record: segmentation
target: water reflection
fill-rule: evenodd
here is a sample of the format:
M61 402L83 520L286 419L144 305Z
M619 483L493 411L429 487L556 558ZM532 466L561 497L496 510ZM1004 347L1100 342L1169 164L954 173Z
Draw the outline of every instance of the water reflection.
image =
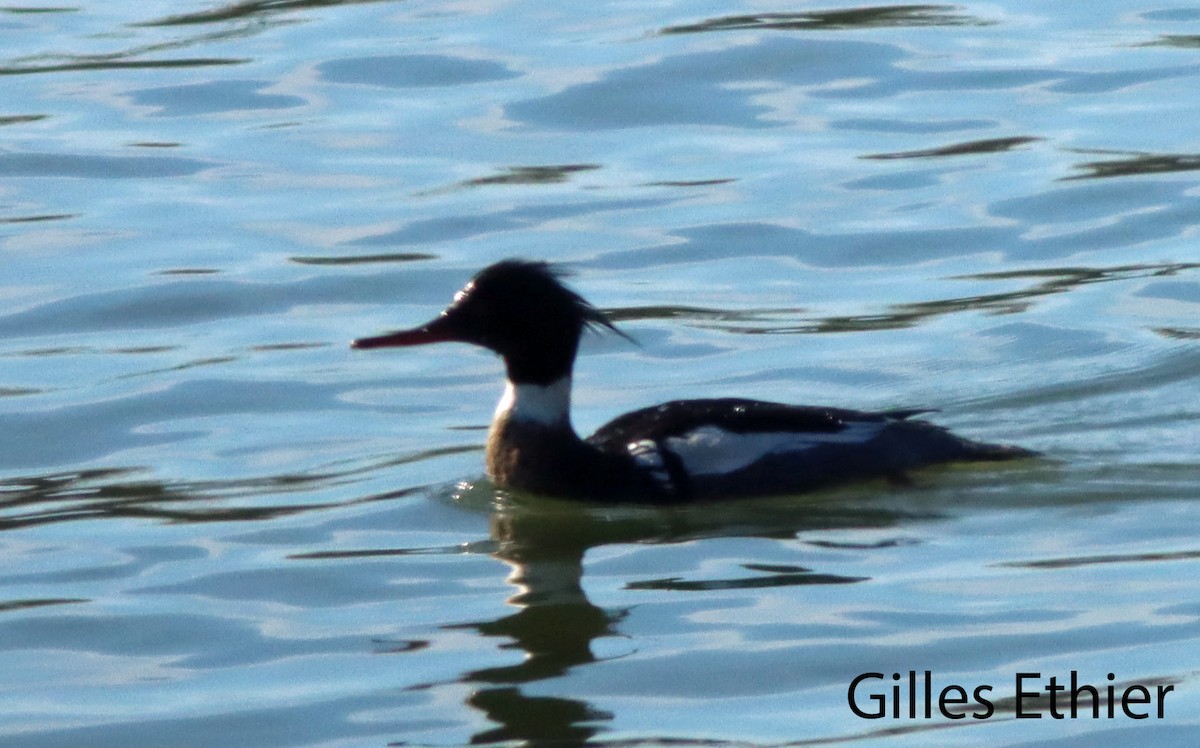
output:
M263 506L213 506L214 499L269 493L286 493L305 489L304 484L322 480L326 476L273 476L225 481L201 481L171 484L150 479L138 480L133 478L142 469L123 467L22 476L0 480L0 531L49 523L86 519L142 518L187 522L270 519L319 508L328 505L298 504Z
M881 313L822 317L810 320L796 320L808 310L798 307L732 309L679 306L647 306L627 307L611 311L610 317L616 321L651 319L670 319L683 321L696 328L713 329L749 334L787 334L852 332L913 327L936 317L949 314L980 311L996 314L1012 314L1028 310L1037 299L1068 292L1093 284L1153 277L1168 277L1200 267L1200 263L1161 263L1092 268L1084 267L1042 268L985 273L954 277L950 280L1007 281L1029 280L1030 285L1013 290L891 305Z
M1186 550L1182 551L1173 551L1115 554L1091 555L1008 562L999 565L1007 567L1037 569L1057 569L1099 565L1156 562L1168 562L1200 559L1200 550Z
M103 156L74 153L11 152L0 154L0 175L11 177L67 177L97 179L137 179L182 177L196 174L216 164L191 158L156 156Z
M0 75L18 75L88 71L185 68L238 65L250 62L250 58L209 56L161 59L137 59L148 56L259 35L296 20L274 18L279 15L307 9L379 2L385 0L256 0L229 4L207 10L168 16L151 20L126 24L119 37L115 31L105 35L111 38L125 38L131 35L127 29L200 25L217 23L226 25L216 31L188 34L180 37L127 47L116 51L90 54L60 53L47 53L16 59L0 66ZM73 8L47 8L37 12L78 12Z
M1043 140L1043 138L1027 136L997 138L971 141L932 148L912 151L863 155L863 159L884 160L947 157L955 156L1005 152L1027 144Z
M572 174L599 169L599 164L568 164L566 165L536 166L519 166L509 167L499 174L473 179L458 183L459 187L474 187L500 185L533 184L551 184L567 182Z
M260 20L265 17L301 10L375 3L388 0L252 0L245 2L230 3L202 11L173 15L139 24L143 26L169 26L214 23L219 23L233 20L256 19Z
M1179 340L1200 340L1200 328L1191 329L1166 327L1154 328L1154 332L1168 338Z
M684 580L677 577L631 582L626 589L678 591L703 591L737 589L754 589L817 584L842 584L867 581L867 577L855 577L818 573L805 567L785 565L759 564L748 563L741 566L748 571L765 572L765 575L720 579L698 580Z
M888 27L959 26L986 26L994 22L964 14L958 6L927 5L896 5L817 11L785 13L769 13L717 17L693 24L673 26L663 29L662 34L674 34L737 30L834 30Z
M424 461L479 449L476 445L431 448L424 451L392 457L382 462L347 462L319 467L310 471L216 480L164 481L142 476L149 472L146 468L129 466L13 476L0 480L0 531L44 524L85 519L138 518L190 523L265 520L335 507L399 498L421 490L426 486L407 486L348 499L314 500L312 494L344 487L384 467Z
M519 73L496 61L444 55L413 54L340 59L318 64L317 70L323 80L334 83L368 85L389 88L422 88L465 85L499 81L517 77Z
M1192 49L1200 48L1200 35L1165 35L1154 41L1146 43L1142 46L1159 46Z
M979 280L1040 279L1034 285L1012 291L894 305L884 314L824 318L813 325L797 331L810 332L845 332L910 327L940 315L968 311L985 311L995 314L1009 314L1025 311L1037 298L1065 293L1086 285L1145 277L1168 276L1200 266L1195 263L1166 263L1103 268L1058 268L1006 271L965 276L961 278ZM745 332L793 332L798 330L781 329L757 330L750 329Z
M78 217L79 214L73 213L60 213L56 214L40 214L19 216L0 218L0 224L9 224L34 223L50 221L67 220Z
M663 509L648 507L594 507L528 497L511 497L480 486L465 492L459 501L475 503L490 499L495 503L491 519L492 555L512 568L507 581L516 589L507 601L516 611L497 619L455 625L448 628L471 629L486 637L503 637L501 648L521 653L520 662L468 671L459 681L477 687L465 703L485 714L496 726L473 735L472 745L521 740L533 744L581 745L596 735L613 716L580 699L531 695L522 686L562 676L581 666L603 664L591 650L594 640L621 635L619 625L630 608L604 608L590 601L582 585L584 556L590 549L609 544L677 543L710 538L751 537L788 540L807 530L890 527L917 515L875 507L856 507L853 500L815 502L811 499L779 499ZM713 590L856 583L867 578L826 574L793 565L745 563L740 566L750 574L736 579L660 579L628 582L624 589L700 593Z
M89 602L87 599L79 598L41 598L37 599L25 599L0 602L0 613L51 606Z
M154 108L154 116L175 117L191 117L213 114L259 110L277 110L301 107L307 102L299 96L265 93L273 84L267 80L221 80L209 82L156 87L132 91L129 96L135 104Z
M145 50L131 50L109 55L69 56L66 61L54 63L34 64L26 63L0 66L0 75L19 75L106 70L143 69L189 68L244 64L250 60L239 58L180 58L161 60L131 60L122 58L143 52Z
M137 59L240 36L244 34L244 30L230 30L215 34L202 34L178 39L162 40L130 46L115 51L84 54L72 52L51 52L20 57L0 66L0 75L15 75L108 70L185 68L235 65L247 62L248 58L234 57L202 57L153 59ZM111 38L128 38L128 33L119 34L110 33L103 36Z
M750 322L764 322L782 317L792 317L805 313L807 309L800 307L733 309L679 305L646 305L620 308L606 311L607 316L614 322L624 322L646 320L679 320L701 324L696 326L724 327L721 323L731 323L744 324Z
M388 246L444 243L449 240L462 242L490 234L529 230L550 221L611 212L619 212L650 209L671 204L670 199L640 198L596 200L584 203L548 202L523 204L491 212L473 215L461 214L412 220L398 229L376 234L371 234L343 243L349 246Z
M436 259L436 255L417 252L399 252L395 253L366 254L342 256L294 256L289 258L290 262L303 265L350 265L384 263L397 263L421 261Z
M800 40L787 36L776 36L751 45L670 55L654 61L613 70L598 79L570 85L552 94L504 104L503 116L514 123L553 131L570 130L590 131L642 127L719 126L753 130L779 127L793 116L776 110L756 94L765 87L805 86L820 89L834 77L865 81L888 87L912 85L912 74L899 72L895 64L903 58L903 51L892 45L845 40L823 41Z
M1075 168L1083 170L1085 173L1062 178L1058 181L1068 181L1200 170L1200 154L1162 154L1131 152L1091 151L1089 153L1113 155L1117 158L1080 163Z
M37 114L33 115L16 115L0 116L0 126L19 124L25 124L42 120L49 118L49 115L43 114Z

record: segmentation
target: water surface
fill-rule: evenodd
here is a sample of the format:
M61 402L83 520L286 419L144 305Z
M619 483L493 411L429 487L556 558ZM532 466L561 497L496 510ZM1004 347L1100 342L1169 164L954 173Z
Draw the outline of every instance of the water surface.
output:
M0 706L4 746L349 746L398 744L797 745L821 744L1192 745L1200 720L1197 380L1200 375L1200 145L1191 125L1200 106L1200 11L1182 4L783 5L699 3L578 7L541 2L291 2L10 5L0 10L0 254ZM576 376L575 425L586 433L619 413L666 399L726 395L871 408L937 407L936 420L967 435L1043 450L1041 462L922 473L910 488L871 484L817 494L675 509L586 507L495 492L481 476L481 444L502 373L490 354L454 346L387 353L350 352L349 339L429 319L475 269L513 254L567 263L575 285L638 341L589 337ZM1017 672L1070 676L1096 683L1171 685L1162 719L1062 719L1016 719ZM846 701L855 675L930 670L936 685L993 686L991 719L857 718Z

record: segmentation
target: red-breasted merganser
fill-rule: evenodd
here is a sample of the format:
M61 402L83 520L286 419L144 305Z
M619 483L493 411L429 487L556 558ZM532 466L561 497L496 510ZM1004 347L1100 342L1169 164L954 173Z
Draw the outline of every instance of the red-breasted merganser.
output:
M486 472L495 486L549 496L604 502L675 503L697 500L799 493L831 485L874 478L903 480L908 470L945 462L1010 460L1036 455L1018 447L973 442L923 420L908 420L923 410L869 412L728 398L674 401L622 415L583 440L572 428L569 411L572 373L580 337L586 328L604 328L624 335L598 310L562 283L560 274L547 263L510 259L486 267L465 285L437 318L419 327L353 341L352 347L362 349L456 341L482 346L502 356L508 380L490 427L486 450Z

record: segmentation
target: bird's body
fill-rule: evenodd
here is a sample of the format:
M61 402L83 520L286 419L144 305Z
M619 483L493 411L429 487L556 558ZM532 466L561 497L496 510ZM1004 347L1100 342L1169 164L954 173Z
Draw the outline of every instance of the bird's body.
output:
M909 470L946 462L1010 460L1034 455L1022 448L973 442L913 416L926 411L865 412L730 398L673 401L622 415L581 440L570 423L571 375L580 336L588 326L615 329L601 313L563 285L551 268L543 263L509 260L488 267L468 283L442 315L420 328L354 341L355 348L414 345L446 341L468 342L491 349L503 357L509 379L489 431L486 455L487 475L497 486L558 497L607 502L678 503L699 500L795 493L871 478L902 479Z

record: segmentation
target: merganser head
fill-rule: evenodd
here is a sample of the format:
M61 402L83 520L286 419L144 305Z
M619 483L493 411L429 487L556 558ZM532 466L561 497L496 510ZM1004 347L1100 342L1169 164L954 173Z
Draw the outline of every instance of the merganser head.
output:
M510 382L524 384L548 385L571 373L581 333L588 328L606 328L623 335L602 313L561 282L562 272L543 262L507 259L483 269L455 294L453 302L436 318L419 327L356 340L350 345L357 349L418 345L441 342L464 342L488 348L503 357Z

